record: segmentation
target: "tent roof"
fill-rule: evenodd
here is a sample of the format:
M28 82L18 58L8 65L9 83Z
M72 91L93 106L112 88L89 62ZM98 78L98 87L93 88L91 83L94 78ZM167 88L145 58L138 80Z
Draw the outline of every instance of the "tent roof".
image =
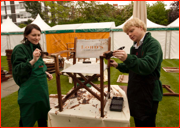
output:
M148 19L147 20L147 28L165 28L167 26L160 25L153 22ZM117 26L117 28L123 28L124 24L129 20L133 18L133 16L132 16L121 25Z
M1 25L1 32L7 32L5 33L13 31L20 30L20 29L17 25L12 22L12 18L11 20L8 16L6 20L4 20L4 21Z
M115 23L113 22L101 22L97 23L89 23L73 24L58 25L51 27L53 28L50 28L47 30L46 31L47 34L52 33L61 33L76 32L109 32L111 28L115 27Z
M100 22L96 23L84 23L76 29L76 32L109 32L111 28L115 27L115 22Z
M153 22L148 19L147 20L147 28L165 28L167 26L160 25Z
M179 27L179 18L177 18L177 19L167 26L168 27Z
M74 30L82 24L64 24L62 25L56 25L50 28L45 31L47 33L45 34L56 33L72 33L76 31Z
M50 26L43 21L39 14L38 14L36 18L31 24L35 24L39 26L42 31L44 31L52 27L50 27ZM24 31L26 27L23 28L15 29L14 29L10 31L7 31L10 32L12 34L23 34ZM2 27L2 26L1 25L1 27ZM2 30L2 29L1 28L1 30ZM8 32L6 32L6 33L7 33Z
M38 14L36 18L31 24L35 24L39 26L42 31L49 29L50 27L47 23L46 24L42 18L41 18L39 14Z
M100 22L96 23L84 23L76 29L91 29L94 28L92 29L101 28L110 28L115 27L115 23L113 22Z
M48 29L49 30L71 30L72 29L73 30L77 28L81 25L83 24L64 24L62 25L56 25Z

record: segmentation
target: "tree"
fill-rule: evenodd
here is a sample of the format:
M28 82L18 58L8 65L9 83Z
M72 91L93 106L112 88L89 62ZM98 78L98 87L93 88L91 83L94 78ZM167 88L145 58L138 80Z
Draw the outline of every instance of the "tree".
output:
M151 4L147 4L147 18L152 21L158 24L165 25L169 24L168 23L168 17L167 19L168 12L165 8L166 4L165 5L163 1L158 1L155 3L151 6L149 5Z
M18 25L21 29L22 28L28 25L22 23Z
M49 6L49 11L51 14L49 17L51 21L51 24L55 24L67 21L68 20L69 20L71 9L71 4L74 2L70 1L46 1L43 3L45 3L48 8Z
M175 20L179 17L179 1L175 1L170 4L171 5L168 17L169 19L169 23L173 22Z
M43 6L44 4L44 7L42 7L42 15L45 22L48 23L49 22L49 18L48 14L49 10L47 5L46 5L45 1L40 1Z
M76 15L77 19L82 19L78 21L80 21L83 22L81 21L86 22L99 22L97 21L96 20L96 15L95 11L96 13L96 8L97 2L95 1L87 1L89 2L83 1L78 1L75 6L76 8Z
M112 5L107 3L102 5L95 1L88 2L82 1L78 1L76 5L77 10L76 11L76 16L79 17L74 20L76 22L82 22L80 23L87 22L112 22L114 21L116 25L120 25L121 24L128 18L132 15L133 6L132 4L128 5L122 10L120 10L116 8Z
M51 14L51 16L49 16L49 20L51 20L51 24L55 24L56 20L55 13L56 8L55 10L55 2L53 1L45 1L46 8L47 7L49 7L49 11Z
M28 19L28 21L25 21L25 22L18 25L21 29L22 28L26 26L31 23L32 23L32 20Z
M24 1L25 5L24 3L24 6L26 10L26 12L32 13L31 14L33 19L34 18L35 19L37 15L37 14L41 14L40 15L42 18L41 9L41 3L38 1Z
M94 11L96 19L99 18L99 21L102 22L106 22L113 21L115 17L115 14L114 13L116 9L115 8L115 7L107 3L106 4L100 5L96 5L96 8L98 8Z
M135 3L131 2L130 4L125 6L124 8L120 10L116 10L115 13L115 20L116 26L118 26L122 24L128 19L132 16L133 12L133 4Z

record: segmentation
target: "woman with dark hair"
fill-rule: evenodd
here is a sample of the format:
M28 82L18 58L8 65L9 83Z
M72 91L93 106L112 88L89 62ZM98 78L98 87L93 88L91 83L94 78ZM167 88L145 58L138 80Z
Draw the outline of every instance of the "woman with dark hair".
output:
M24 34L23 44L20 44L16 46L13 50L11 58L13 77L17 85L20 87L18 91L18 102L20 109L20 117L19 126L22 127L33 127L36 121L38 121L38 126L41 127L47 127L47 116L48 112L50 109L49 99L49 95L47 81L47 76L50 81L53 77L53 76L47 72L46 73L47 68L42 59L42 55L41 54L42 50L39 43L41 36L41 30L37 25L33 24L29 24L25 29Z

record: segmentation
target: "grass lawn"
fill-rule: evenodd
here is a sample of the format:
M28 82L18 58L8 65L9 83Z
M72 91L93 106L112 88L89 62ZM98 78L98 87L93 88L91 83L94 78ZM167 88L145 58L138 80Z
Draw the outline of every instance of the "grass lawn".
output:
M179 127L179 97L175 96L163 96L163 98L159 105L156 122L156 126L159 127ZM1 99L1 126L4 127L18 127L19 125L19 119L20 115L19 108L17 102L18 93L14 91L14 93L8 96ZM160 81L161 79L162 84L169 85L170 85L172 90L177 93L179 93L179 73L169 73L165 72L162 68L161 72L161 76ZM74 86L68 82L68 77L66 76L61 76L62 88L62 93L65 94ZM120 85L128 85L126 84L120 84L116 82L118 77L122 73L115 69L116 68L111 68L111 84ZM163 60L162 67L179 67L179 60ZM54 79L50 81L48 81L49 90L49 94L55 94L57 93L56 84L55 74L53 74ZM4 70L8 70L7 62L6 57L2 56L1 57L1 67L4 67ZM135 126L134 123L133 119L131 116L130 122L130 126L133 127ZM164 93L169 91L163 88ZM100 82L96 81L92 81L97 84ZM37 123L34 125L37 126ZM107 82L104 83L107 84Z
M7 58L6 56L1 56L1 67L5 67L2 69L8 71L8 67Z

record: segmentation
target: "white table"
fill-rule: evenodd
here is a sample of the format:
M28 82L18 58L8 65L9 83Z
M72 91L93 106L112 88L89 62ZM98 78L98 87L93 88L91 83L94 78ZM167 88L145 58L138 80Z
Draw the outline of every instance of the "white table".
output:
M100 108L100 101L93 97L89 92L84 89L80 89L79 95L81 95L80 97L67 100L63 106L63 111L59 112L58 108L53 108L49 111L48 116L48 127L129 127L130 125L130 115L128 103L126 95L124 91L117 85L111 85L111 98L114 96L119 97L123 97L124 101L123 108L122 112L110 111L109 109L111 101L111 99L108 100L104 109L104 118L101 117ZM99 92L94 88L92 87L90 88L98 94ZM105 88L104 91L107 92L107 88ZM83 104L85 100L86 104Z

